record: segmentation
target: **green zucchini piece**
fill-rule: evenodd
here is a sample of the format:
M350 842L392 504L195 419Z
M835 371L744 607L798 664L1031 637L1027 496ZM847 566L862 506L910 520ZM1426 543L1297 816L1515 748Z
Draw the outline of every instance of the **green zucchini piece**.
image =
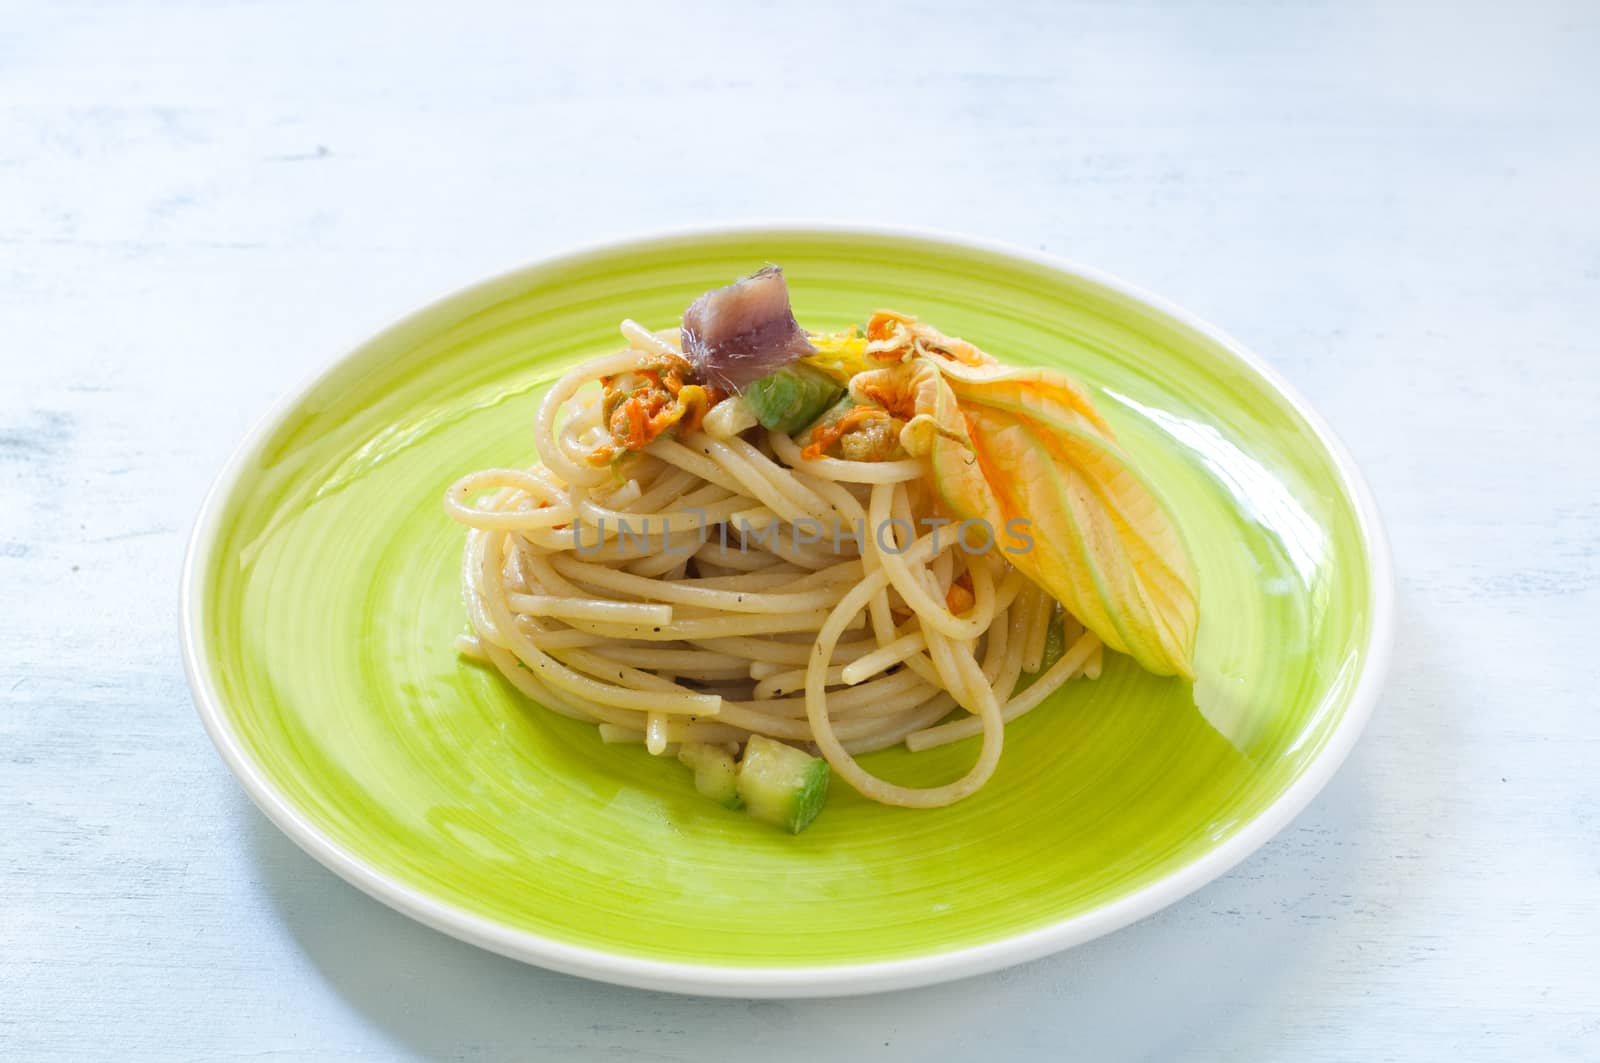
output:
M697 792L731 809L738 809L743 805L737 787L738 765L726 749L715 745L685 742L679 749L678 760L693 770Z
M1064 610L1058 605L1053 609L1047 632L1043 655L1039 669L1040 675L1052 667L1064 654L1066 650L1064 630Z
M1064 626L1064 611L1058 604L1054 609L1048 626L1043 656L1038 672L1024 672L1019 678L1014 693L1020 693L1030 686L1062 657L1066 650Z
M806 828L821 810L827 794L830 772L827 762L793 747L759 735L753 735L747 743L739 767L737 788L751 816L797 834Z
M758 379L746 387L742 397L761 425L769 430L792 434L809 425L838 400L845 390L833 377L813 367L799 363L786 366Z

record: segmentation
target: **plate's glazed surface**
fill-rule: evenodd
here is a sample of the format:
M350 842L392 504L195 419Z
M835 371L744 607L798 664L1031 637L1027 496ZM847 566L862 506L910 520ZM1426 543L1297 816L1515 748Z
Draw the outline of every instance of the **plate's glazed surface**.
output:
M202 514L187 575L185 621L192 676L206 723L258 802L307 848L363 887L438 927L534 962L639 984L738 993L742 967L751 993L902 985L992 967L1083 939L1178 897L1240 858L1304 803L1344 753L1369 708L1387 648L1390 574L1374 512L1348 461L1293 401L1222 339L1098 278L991 249L897 234L782 229L686 235L586 252L490 281L425 309L355 351L292 402L241 451ZM533 461L531 423L542 388L573 361L617 349L620 318L671 326L693 296L771 261L784 265L802 325L838 328L886 306L915 313L1011 362L1056 364L1080 380L1170 504L1197 562L1202 617L1195 684L1152 677L1115 655L1098 681L1073 683L1008 730L1000 770L983 792L951 808L913 812L870 804L836 780L828 806L808 832L792 838L696 796L687 770L522 701L495 673L457 659L451 640L465 629L458 582L463 531L441 512L443 488L467 469ZM915 756L898 749L866 757L869 768L900 781L929 783L958 775L976 754L977 739ZM870 964L899 976L851 979L838 967Z

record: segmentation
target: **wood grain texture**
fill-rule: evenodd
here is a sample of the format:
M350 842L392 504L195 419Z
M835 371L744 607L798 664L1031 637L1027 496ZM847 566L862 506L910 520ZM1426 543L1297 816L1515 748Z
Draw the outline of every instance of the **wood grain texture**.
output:
M0 3L0 868L0 1057L11 1059L585 1058L618 1060L987 1058L1397 1060L1600 1059L1600 654L1593 648L1600 593L1600 71L1600 20L1593 4L1063 4L571 5L205 4ZM176 585L184 536L207 483L253 419L303 375L398 312L465 282L573 243L662 226L775 215L937 225L1060 252L1158 290L1234 332L1281 369L1327 415L1367 470L1394 537L1401 614L1395 673L1367 735L1335 782L1293 826L1235 872L1152 920L1058 957L958 985L856 1000L797 1003L699 1001L603 987L499 960L410 923L333 879L255 814L200 730L177 662Z

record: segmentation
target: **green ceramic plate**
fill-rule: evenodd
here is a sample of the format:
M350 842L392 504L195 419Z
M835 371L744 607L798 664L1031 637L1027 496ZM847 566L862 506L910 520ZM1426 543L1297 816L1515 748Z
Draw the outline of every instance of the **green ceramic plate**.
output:
M1308 406L1239 345L1173 307L1108 278L1043 256L950 238L887 231L775 227L689 233L601 247L551 260L474 286L415 313L347 355L279 407L239 450L203 506L184 571L183 636L191 683L206 727L252 797L296 842L354 884L425 923L504 954L588 977L662 989L751 996L832 994L924 984L1012 964L1088 939L1162 907L1220 874L1282 827L1332 775L1370 712L1385 668L1392 623L1392 575L1376 509L1348 456ZM457 659L451 640L465 628L457 581L463 531L441 512L441 491L466 469L533 461L532 418L543 387L573 361L616 349L620 318L669 327L694 296L770 261L785 266L799 319L810 328L842 327L885 305L914 312L1012 362L1059 365L1088 386L1114 428L1167 498L1197 559L1201 608L1197 684L1153 677L1117 656L1097 682L1076 682L1008 729L1000 770L980 794L951 808L916 812L871 804L840 784L811 830L791 838L696 796L687 771L521 700L496 674ZM913 757L901 750L871 755L868 766L890 778L924 784L958 775L976 754L977 740Z

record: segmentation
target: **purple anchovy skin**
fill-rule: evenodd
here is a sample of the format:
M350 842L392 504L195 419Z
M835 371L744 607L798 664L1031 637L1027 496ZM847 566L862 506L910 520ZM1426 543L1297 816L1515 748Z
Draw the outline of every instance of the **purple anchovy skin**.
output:
M795 360L816 353L793 315L786 283L779 267L768 267L729 286L706 292L685 311L681 333L682 347L692 363L701 369L709 382L727 391L739 391L750 383Z

